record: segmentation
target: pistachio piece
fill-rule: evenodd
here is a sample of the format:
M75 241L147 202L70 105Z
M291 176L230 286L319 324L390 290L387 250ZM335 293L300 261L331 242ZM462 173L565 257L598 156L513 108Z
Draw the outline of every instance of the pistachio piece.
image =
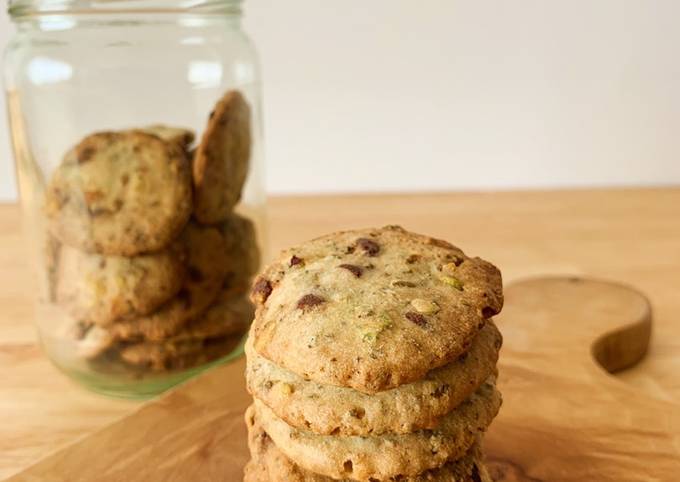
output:
M418 298L411 300L411 306L418 312L424 314L431 314L435 313L439 311L439 307L436 302Z
M380 334L386 330L393 327L392 319L387 313L383 313L379 315L379 321L370 323L361 327L362 342L371 343L375 342Z
M442 271L445 275L449 276L453 276L457 267L456 263L451 262L446 264L442 266Z
M448 285L449 285L460 291L463 291L463 282L462 282L458 279L452 276L441 276L441 281Z

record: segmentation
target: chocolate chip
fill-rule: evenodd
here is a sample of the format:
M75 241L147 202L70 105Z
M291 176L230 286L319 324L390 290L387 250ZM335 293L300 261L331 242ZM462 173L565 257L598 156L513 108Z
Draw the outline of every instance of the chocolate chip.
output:
M253 297L261 303L265 303L268 298L272 292L273 289L270 281L264 278L259 278L256 282L253 287L252 293Z
M493 308L489 306L484 306L486 307L482 308L481 313L483 318L487 319L497 314L499 312Z
M428 244L438 247L448 249L457 249L452 244L444 240L439 239L435 238L429 238L428 240Z
M267 380L264 385L265 389L269 390L270 389L273 387L273 382L271 380Z
M86 147L77 152L77 159L78 163L84 163L90 160L95 153L97 151L92 147Z
M373 257L377 255L380 251L380 246L374 241L370 239L366 238L359 238L356 242L357 246L358 246L369 256Z
M200 270L195 267L191 266L188 266L187 270L189 276L192 281L196 282L200 282L204 280L204 275Z
M455 265L457 267L461 265L464 261L464 259L462 256L455 254L448 254L444 257L448 260L452 261Z
M359 278L362 276L363 272L363 268L359 266L350 264L342 264L337 267L350 271L355 277Z
M291 267L298 265L303 263L303 259L298 257L295 255L293 255L290 260L289 265Z
M303 310L317 306L325 302L325 299L317 295L313 294L307 294L298 300L297 304L297 308Z
M417 254L412 254L406 258L406 263L409 264L413 264L420 260L421 258L421 256Z
M365 415L365 411L363 408L357 407L353 407L355 408L350 409L349 414L350 416L358 419L362 419Z
M355 246L348 246L346 249L346 254L350 254L354 253L354 252L356 248Z
M416 284L412 282L408 281L398 280L396 280L391 283L393 287L416 287Z
M410 321L414 323L419 326L423 327L427 326L427 320L425 316L419 313L409 311L411 312L406 312L404 316Z
M430 395L435 398L440 398L449 391L450 387L448 384L443 384L436 388L434 392Z
M182 288L177 295L177 299L181 301L183 306L187 309L191 308L192 304L192 300L191 293L190 291L184 288Z

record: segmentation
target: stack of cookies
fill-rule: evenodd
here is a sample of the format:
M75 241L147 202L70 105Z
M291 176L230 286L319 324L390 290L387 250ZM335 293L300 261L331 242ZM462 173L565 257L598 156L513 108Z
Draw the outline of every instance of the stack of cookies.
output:
M48 223L48 253L46 259L51 301L69 316L64 331L77 348L71 351L81 358L106 364L114 360L132 368L155 371L181 369L203 363L229 352L238 342L252 318L252 307L245 294L260 261L253 222L233 212L248 174L250 151L250 109L242 94L230 90L216 105L199 144L193 148L194 134L190 130L162 125L89 135L68 152L52 176L46 192L46 215Z
M358 480L363 481L489 481L481 450L482 436L501 406L501 397L495 386L496 366L502 338L491 318L500 311L503 301L501 275L494 266L479 258L470 258L448 242L412 233L395 226L335 233L285 251L255 282L251 298L256 304L256 313L246 345L248 389L255 401L245 413L252 459L245 469L245 482Z

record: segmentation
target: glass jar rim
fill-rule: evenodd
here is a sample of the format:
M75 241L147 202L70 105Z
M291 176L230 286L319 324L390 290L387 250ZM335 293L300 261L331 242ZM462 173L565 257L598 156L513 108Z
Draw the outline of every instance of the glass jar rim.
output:
M7 12L13 20L28 16L53 15L96 14L135 12L162 13L183 13L188 12L201 13L240 14L243 0L9 0Z

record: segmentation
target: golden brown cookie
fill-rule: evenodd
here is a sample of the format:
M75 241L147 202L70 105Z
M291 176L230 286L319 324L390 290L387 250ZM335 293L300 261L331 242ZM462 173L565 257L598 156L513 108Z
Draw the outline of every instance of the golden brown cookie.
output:
M440 419L469 397L488 377L495 374L498 354L502 341L501 333L489 320L474 340L468 352L452 362L429 372L425 378L393 389L370 395L348 388L322 384L307 380L274 364L257 353L252 346L252 337L246 344L247 367L246 374L248 390L255 398L260 400L289 425L318 434L331 435L358 435L369 436L390 433L402 434L435 427Z
M225 302L221 302L214 305L198 318L189 322L179 332L164 340L155 342L147 341L142 341L135 343L124 343L120 345L120 355L123 360L132 365L142 366L155 370L185 368L189 360L206 360L228 353L233 347L233 341L240 339L247 329L252 318L253 308L248 300L241 298ZM204 350L208 358L200 356ZM220 348L228 349L220 352Z
M194 215L198 221L207 224L213 224L225 220L240 199L242 189L248 173L251 148L251 114L249 104L240 92L233 90L228 92L220 99L210 116L207 126L200 143L196 149L193 160L193 178L195 194L194 205Z
M225 234L224 225L206 226L191 221L186 227L180 239L186 250L188 261L187 275L178 294L163 305L156 311L148 315L113 323L110 327L111 332L118 340L139 340L158 341L163 340L175 334L190 321L203 315L210 305L219 300L230 299L243 293L251 274L244 271L244 260L250 255L243 250L232 232ZM239 224L243 221L232 221Z
M264 270L256 281L251 296L256 305L256 316L252 332L255 350L276 364L305 378L323 384L345 386L370 394L422 379L431 370L451 362L467 350L486 320L500 311L503 303L501 274L493 265L479 258L470 258L459 249L444 241L412 233L394 225L382 228L341 232L322 237L284 251L278 259Z
M190 340L172 343L168 342L124 344L119 347L119 353L122 360L132 366L155 372L174 370L182 370L205 364L227 355L237 347L243 337L238 334L223 337L200 340Z
M187 249L187 275L178 294L163 305L156 311L148 315L114 323L108 328L117 339L126 340L143 339L151 341L163 340L177 333L188 321L201 315L219 295L228 271L229 253L222 233L217 227L204 226L191 222L187 226L182 234L181 241Z
M211 306L206 312L196 319L191 321L180 331L167 341L175 342L191 340L200 340L223 337L228 335L237 334L245 334L252 320L254 311L251 303L246 299L242 297L224 301L220 301Z
M158 252L131 257L113 256L86 253L65 245L61 246L58 268L56 274L56 301L74 318L102 325L107 325L116 320L133 318L149 314L178 293L185 277L184 248L177 242L169 248Z
M256 412L251 405L246 412L246 422L248 429L248 443L252 459L246 466L244 482L330 482L337 479L313 473L299 466L281 452L259 423ZM479 439L472 446L463 457L457 460L448 462L437 468L431 469L414 476L400 476L381 479L387 482L491 482L485 469ZM341 481L350 482L357 479L346 478Z
M63 243L85 251L109 255L130 256L163 249L178 235L191 213L191 180L189 164L182 149L153 135L135 131L131 132L105 132L88 136L69 152L54 173L47 189L45 208L51 234Z
M229 264L227 277L231 286L250 286L252 277L256 274L259 268L261 255L258 243L254 224L250 219L236 214L231 214L224 222L219 224L220 229L226 243L229 254Z
M292 427L279 418L261 402L255 399L254 406L259 420L263 428L282 452L299 466L309 471L337 479L347 478L365 481L371 479L381 480L392 477L415 476L428 470L440 467L449 461L461 458L474 443L477 436L484 432L498 412L502 398L491 380L483 385L467 400L441 419L438 425L432 429L406 434L389 434L367 437L355 436L319 435Z

